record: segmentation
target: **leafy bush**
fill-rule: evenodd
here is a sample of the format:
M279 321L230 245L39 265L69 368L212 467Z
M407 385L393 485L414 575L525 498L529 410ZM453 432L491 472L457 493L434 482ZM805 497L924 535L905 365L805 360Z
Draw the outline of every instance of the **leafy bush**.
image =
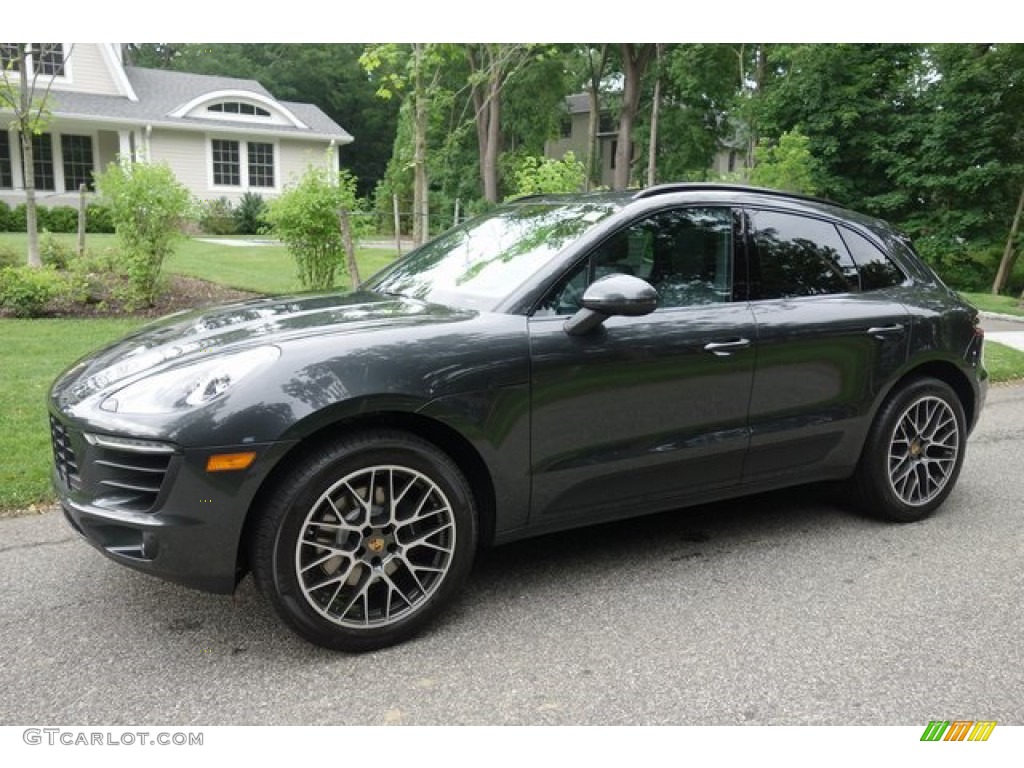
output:
M263 226L261 218L265 210L265 202L259 194L247 191L242 197L234 211L235 230L237 234L248 235L260 234Z
M816 179L820 172L819 165L810 151L810 139L798 131L794 130L782 134L776 143L760 143L755 149L756 164L750 172L750 183L760 186L796 193L812 195L817 193L818 187Z
M114 233L115 229L111 211L107 206L101 204L93 203L86 206L86 231L89 233Z
M202 232L211 235L230 235L236 233L235 213L231 202L225 196L215 200L204 201L200 204L199 225Z
M278 198L269 202L263 218L287 247L297 263L299 279L304 287L315 290L325 290L333 287L337 268L344 263L344 250L339 223L339 210L344 209L354 213L358 206L356 198L356 178L344 170L333 180L325 170L309 167L297 185L291 186ZM349 220L358 234L362 217L352 216Z
M10 210L8 217L8 231L15 232L27 232L27 213L25 204L20 204Z
M167 164L148 164L142 163L126 166L114 163L96 177L96 184L105 204L109 206L124 260L133 302L152 305L158 292L159 278L164 260L173 250L175 241L180 238L182 221L190 212L192 201L189 190L178 181Z
M69 206L46 207L40 206L36 209L39 214L39 228L58 233L76 233L78 229L78 210Z
M72 248L56 239L51 234L47 233L42 236L40 240L40 254L43 265L59 270L65 270L68 268L73 256L73 252Z
M0 201L0 232L12 231L10 229L11 208L7 203Z
M50 300L60 294L64 286L64 282L59 274L51 269L22 266L0 268L0 308L4 308L17 317L33 317L41 314Z
M569 150L561 160L525 155L512 160L512 173L514 192L511 197L535 194L550 194L579 192L583 187L586 175L584 163L576 160L574 153Z
M4 245L0 245L0 267L14 266L18 266L25 262L25 253L20 253L13 248Z

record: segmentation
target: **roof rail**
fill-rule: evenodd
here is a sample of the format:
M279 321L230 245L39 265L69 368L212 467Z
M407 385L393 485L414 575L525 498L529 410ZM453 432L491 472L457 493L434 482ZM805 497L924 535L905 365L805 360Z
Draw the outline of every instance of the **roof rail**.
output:
M774 189L738 184L703 182L677 182L657 185L638 190L632 199L639 200L676 192L699 191L729 191L753 193L769 196L774 196L820 203L842 208L847 207L827 199Z

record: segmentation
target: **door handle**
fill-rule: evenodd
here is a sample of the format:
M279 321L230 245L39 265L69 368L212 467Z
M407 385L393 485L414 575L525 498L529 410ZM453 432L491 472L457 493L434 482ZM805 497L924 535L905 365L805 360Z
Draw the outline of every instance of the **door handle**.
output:
M706 344L703 349L717 356L727 356L738 350L748 348L751 344L750 340L743 338L725 342L711 342Z
M867 329L867 334L880 338L889 335L896 335L904 333L904 325L896 323L891 325L876 327L871 327Z

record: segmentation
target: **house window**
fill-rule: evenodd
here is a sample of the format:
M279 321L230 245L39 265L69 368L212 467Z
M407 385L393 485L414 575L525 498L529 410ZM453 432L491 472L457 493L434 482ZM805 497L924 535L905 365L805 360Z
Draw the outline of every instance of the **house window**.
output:
M39 190L54 191L55 187L54 164L53 160L52 139L49 133L32 136L34 182L35 188Z
M240 170L240 153L238 141L230 140L212 139L213 181L216 186L237 186L241 185Z
M275 187L274 162L274 146L270 143L248 142L248 182L250 187Z
M598 133L616 133L618 129L610 112L602 112L599 116L599 122Z
M0 188L13 188L13 178L10 135L6 130L0 130Z
M210 112L216 112L228 114L233 114L264 117L271 117L270 112L264 109L248 103L242 102L224 102L210 105L207 109Z
M65 76L65 65L63 43L42 43L40 44L33 44L32 49L34 56L34 65L36 72L43 75L60 76Z
M61 135L61 146L63 163L65 191L77 191L83 183L88 189L93 189L93 182L92 175L94 168L92 142L91 136L73 135Z
M20 56L19 51L20 46L16 43L2 43L0 46L0 69L7 71L19 71Z
M561 138L570 138L572 134L572 117L567 115L561 118L560 129Z

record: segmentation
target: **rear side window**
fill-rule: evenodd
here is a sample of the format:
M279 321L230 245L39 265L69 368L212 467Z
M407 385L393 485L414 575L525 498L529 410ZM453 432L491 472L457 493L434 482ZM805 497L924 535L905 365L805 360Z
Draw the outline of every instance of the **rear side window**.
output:
M867 291L881 289L899 285L905 280L905 276L897 266L873 243L862 235L844 227L840 231L860 272L862 290Z
M781 212L752 210L750 216L758 273L755 272L753 298L770 299L846 293L859 291L858 271L835 225L818 219Z

